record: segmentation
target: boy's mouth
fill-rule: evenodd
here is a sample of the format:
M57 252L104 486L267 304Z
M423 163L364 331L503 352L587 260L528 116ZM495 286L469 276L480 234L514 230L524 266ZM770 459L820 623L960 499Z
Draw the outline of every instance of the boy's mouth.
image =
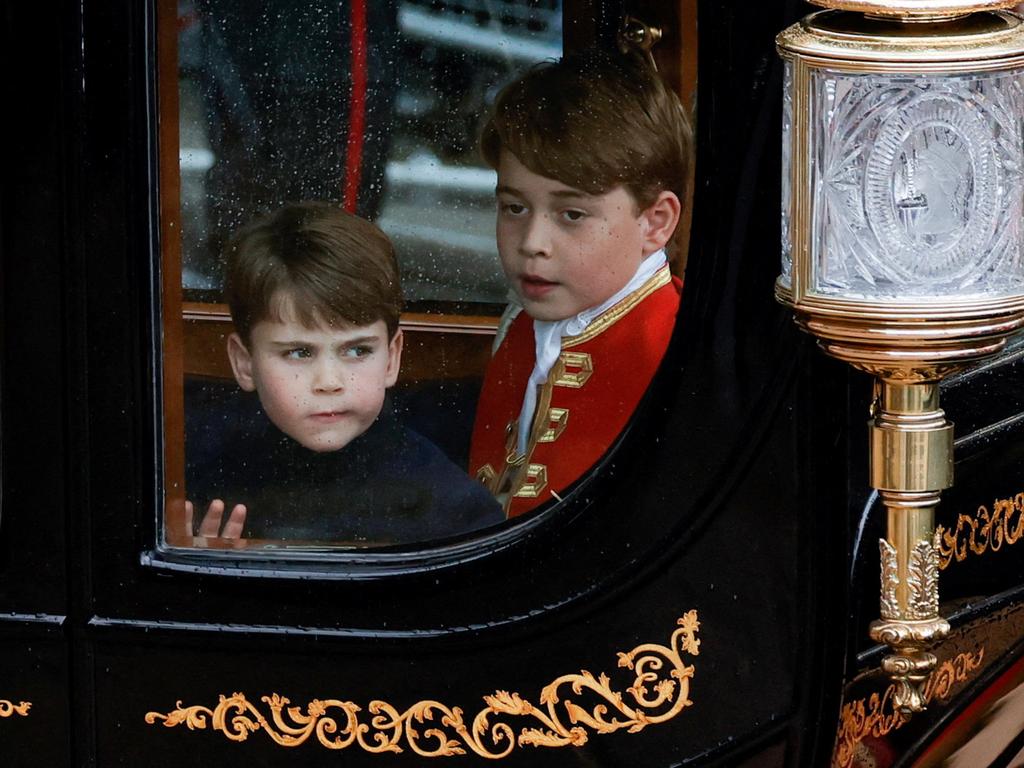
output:
M311 414L309 418L320 423L331 423L342 420L347 415L345 411L327 411Z
M537 276L524 274L520 276L520 285L523 297L530 299L539 299L556 287L558 283L554 281L547 280Z

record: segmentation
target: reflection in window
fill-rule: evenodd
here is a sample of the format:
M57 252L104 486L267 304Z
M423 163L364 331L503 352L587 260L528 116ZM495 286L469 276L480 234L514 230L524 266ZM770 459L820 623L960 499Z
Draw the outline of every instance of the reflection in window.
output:
M183 286L187 300L218 300L223 271L220 254L225 238L243 223L288 201L333 200L378 223L396 244L407 300L502 303L506 292L496 256L493 233L494 172L482 165L476 146L479 125L498 90L533 62L561 55L561 1L500 2L472 0L439 4L422 0L388 1L180 0L178 35Z

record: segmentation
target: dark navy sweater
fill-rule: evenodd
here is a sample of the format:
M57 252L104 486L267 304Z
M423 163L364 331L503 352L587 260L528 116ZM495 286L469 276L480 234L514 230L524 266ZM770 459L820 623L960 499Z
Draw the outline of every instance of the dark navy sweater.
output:
M450 461L433 443L402 424L387 403L371 428L340 450L320 453L303 447L276 428L264 414L255 395L242 393L223 399L213 416L190 413L186 451L186 497L196 505L196 525L212 499L221 498L229 511L238 502L248 507L243 537L289 541L316 541L368 546L417 542L448 537L503 522L504 513L488 491Z

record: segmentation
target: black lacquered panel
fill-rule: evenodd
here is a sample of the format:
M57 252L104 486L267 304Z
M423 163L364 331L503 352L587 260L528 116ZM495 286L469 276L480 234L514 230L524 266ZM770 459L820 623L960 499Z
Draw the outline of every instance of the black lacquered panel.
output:
M70 698L69 694L67 650L58 618L8 616L0 619L0 760L4 765L31 768L38 766L59 766L71 764Z

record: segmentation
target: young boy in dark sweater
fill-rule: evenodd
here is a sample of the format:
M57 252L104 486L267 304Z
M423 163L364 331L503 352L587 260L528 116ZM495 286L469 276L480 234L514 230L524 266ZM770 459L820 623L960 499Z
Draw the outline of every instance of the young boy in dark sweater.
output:
M290 204L239 232L228 246L225 291L235 328L228 340L228 354L237 384L250 396L239 398L220 423L209 424L189 451L188 498L207 512L198 533L216 536L227 503L232 506L222 536L353 544L398 544L449 536L500 522L504 517L495 501L426 439L400 423L387 402L386 391L397 382L403 342L399 319L402 298L397 265L391 243L377 227L328 203Z

